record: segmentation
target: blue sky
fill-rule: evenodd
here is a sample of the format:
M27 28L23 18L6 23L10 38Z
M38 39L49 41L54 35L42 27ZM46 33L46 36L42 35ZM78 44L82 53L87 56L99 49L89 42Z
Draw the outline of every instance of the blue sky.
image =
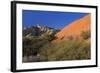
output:
M69 24L74 21L88 14L89 13L83 13L69 12L60 12L46 11L41 11L27 10L23 10L22 15L22 23L24 27L28 27L37 25L38 24L46 26L57 29L61 29Z

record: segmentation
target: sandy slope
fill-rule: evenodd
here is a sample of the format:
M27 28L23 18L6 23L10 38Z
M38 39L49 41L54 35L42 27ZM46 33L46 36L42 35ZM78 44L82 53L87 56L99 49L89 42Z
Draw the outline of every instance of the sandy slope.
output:
M89 14L75 21L64 27L61 31L56 34L57 39L54 41L61 40L63 38L65 38L69 36L74 36L81 35L79 34L83 31L85 31L90 29L91 19L91 15Z

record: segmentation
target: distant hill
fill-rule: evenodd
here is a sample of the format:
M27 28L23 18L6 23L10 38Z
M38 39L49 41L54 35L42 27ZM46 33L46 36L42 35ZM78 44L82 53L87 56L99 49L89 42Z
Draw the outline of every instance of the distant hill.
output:
M23 35L24 37L33 36L40 36L46 33L49 35L56 35L54 34L60 30L57 30L53 28L51 28L47 26L39 25L35 25L37 26L32 26L28 28L23 29Z
M82 31L85 31L90 30L91 19L91 15L89 14L73 22L66 26L54 36L56 36L58 38L54 41L58 41L65 38L69 36L79 36Z

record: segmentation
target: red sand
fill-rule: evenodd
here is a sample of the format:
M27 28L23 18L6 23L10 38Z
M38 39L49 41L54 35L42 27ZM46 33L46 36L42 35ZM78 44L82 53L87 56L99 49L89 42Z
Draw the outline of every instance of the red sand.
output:
M68 36L72 36L81 35L79 34L83 31L90 30L91 19L91 15L89 14L75 21L64 27L61 31L56 34L57 39L54 41L61 40L59 39L64 38Z

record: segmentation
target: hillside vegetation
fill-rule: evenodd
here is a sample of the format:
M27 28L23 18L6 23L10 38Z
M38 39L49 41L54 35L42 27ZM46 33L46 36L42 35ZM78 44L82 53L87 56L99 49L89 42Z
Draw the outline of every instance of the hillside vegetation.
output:
M33 56L37 57L37 54L39 58L36 60L34 60L38 62L41 61L56 61L71 60L77 60L90 59L91 57L90 42L87 42L87 41L90 37L90 31L82 31L80 35L80 37L83 39L77 38L72 37L74 36L70 36L63 40L63 38L60 42L52 43L52 40L56 38L53 36L47 35L49 34L43 34L45 35L41 37L37 36L39 37L35 36L25 37L23 39L23 57L28 56L26 57Z
M91 55L90 50L90 42L87 42L87 41L90 37L90 32L88 31L84 31L84 33L82 32L80 36L82 36L83 39L73 38L74 39L66 38L68 40L64 40L60 42L53 44L55 43L51 43L47 44L40 49L40 55L41 57L39 58L42 58L47 61L52 61L67 60L77 60L90 59L91 56L89 55Z

